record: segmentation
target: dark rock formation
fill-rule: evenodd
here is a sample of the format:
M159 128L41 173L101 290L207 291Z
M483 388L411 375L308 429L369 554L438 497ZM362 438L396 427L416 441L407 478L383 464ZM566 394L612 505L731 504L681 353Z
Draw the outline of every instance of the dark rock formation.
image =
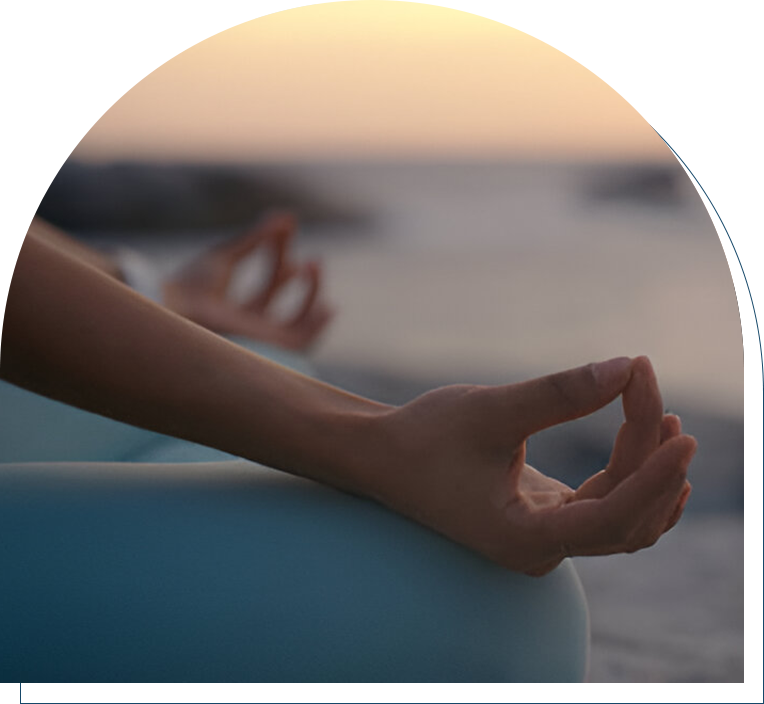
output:
M115 232L215 230L245 227L265 211L276 208L290 208L304 222L312 224L353 224L365 221L365 214L331 202L302 186L283 169L232 165L168 164L131 162L96 165L69 160L60 170L42 201L37 213L59 226L78 233L99 232Z

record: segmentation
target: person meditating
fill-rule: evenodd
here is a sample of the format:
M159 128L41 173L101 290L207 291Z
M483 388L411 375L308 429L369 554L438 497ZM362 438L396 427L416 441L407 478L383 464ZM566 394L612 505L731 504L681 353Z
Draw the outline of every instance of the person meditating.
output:
M407 681L568 680L584 677L587 641L585 605L569 557L631 552L651 546L679 520L690 492L686 471L697 446L674 415L665 415L656 377L647 357L617 358L506 386L455 385L436 389L399 407L359 397L275 363L215 333L255 337L296 350L311 344L332 315L322 298L318 265L295 265L288 252L294 221L279 214L243 238L220 246L193 262L163 287L165 308L129 289L106 260L90 260L43 222L35 221L22 247L8 297L0 363L1 378L36 394L188 443L206 459L202 445L243 460L179 465L7 465L0 473L3 512L24 528L3 557L24 562L22 573L1 589L8 628L0 639L0 655L23 680L303 680ZM607 466L574 490L525 463L526 441L540 430L593 413L621 395L625 414ZM228 284L238 263L257 246L272 250L274 265L263 289L244 304L227 299ZM282 286L297 275L309 282L305 302L291 319L274 320L268 309ZM89 515L93 532L80 523ZM134 463L153 460L136 453Z

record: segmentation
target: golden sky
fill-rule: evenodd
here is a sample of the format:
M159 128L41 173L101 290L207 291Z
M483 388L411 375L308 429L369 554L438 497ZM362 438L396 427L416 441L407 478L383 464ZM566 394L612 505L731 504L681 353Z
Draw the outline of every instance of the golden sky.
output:
M194 46L154 71L125 95L97 122L74 153L86 159L141 158L264 160L327 158L443 158L662 159L670 153L652 129L627 102L589 71L555 49L519 31L475 15L429 5L378 0L361 0L317 5L277 13L237 26Z
M545 42L581 63L608 83L661 132L719 191L764 191L764 140L760 134L764 115L764 4L761 0L537 0L429 0L429 4L467 11L502 22Z

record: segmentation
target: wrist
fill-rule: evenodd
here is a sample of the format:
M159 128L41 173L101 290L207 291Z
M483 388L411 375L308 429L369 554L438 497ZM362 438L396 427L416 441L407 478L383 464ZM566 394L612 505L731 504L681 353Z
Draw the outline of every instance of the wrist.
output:
M285 472L318 481L355 494L377 498L381 472L377 460L384 446L381 420L394 408L350 393L258 358L253 367L252 382L261 392L257 394L246 384L233 393L243 402L239 409L228 418L235 422L228 426L228 451Z
M385 488L396 468L385 460L389 446L386 440L386 419L394 411L393 407L331 389L340 394L330 402L324 402L311 423L314 432L306 438L304 470L297 473L348 492L381 501L385 495Z
M398 408L393 406L387 406L362 413L355 413L348 421L352 441L347 444L344 460L352 475L359 483L357 487L358 492L386 506L391 506L391 498L395 495L402 473L401 455L396 450L396 440L392 432L394 424L390 421L395 418Z

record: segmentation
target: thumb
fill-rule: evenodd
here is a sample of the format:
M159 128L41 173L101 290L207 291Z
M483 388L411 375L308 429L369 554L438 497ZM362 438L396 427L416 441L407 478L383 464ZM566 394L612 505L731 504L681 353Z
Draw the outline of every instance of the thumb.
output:
M525 437L549 427L590 414L609 403L622 392L630 380L633 361L627 357L620 357L603 362L592 364L505 387L509 413L513 419L513 426Z

